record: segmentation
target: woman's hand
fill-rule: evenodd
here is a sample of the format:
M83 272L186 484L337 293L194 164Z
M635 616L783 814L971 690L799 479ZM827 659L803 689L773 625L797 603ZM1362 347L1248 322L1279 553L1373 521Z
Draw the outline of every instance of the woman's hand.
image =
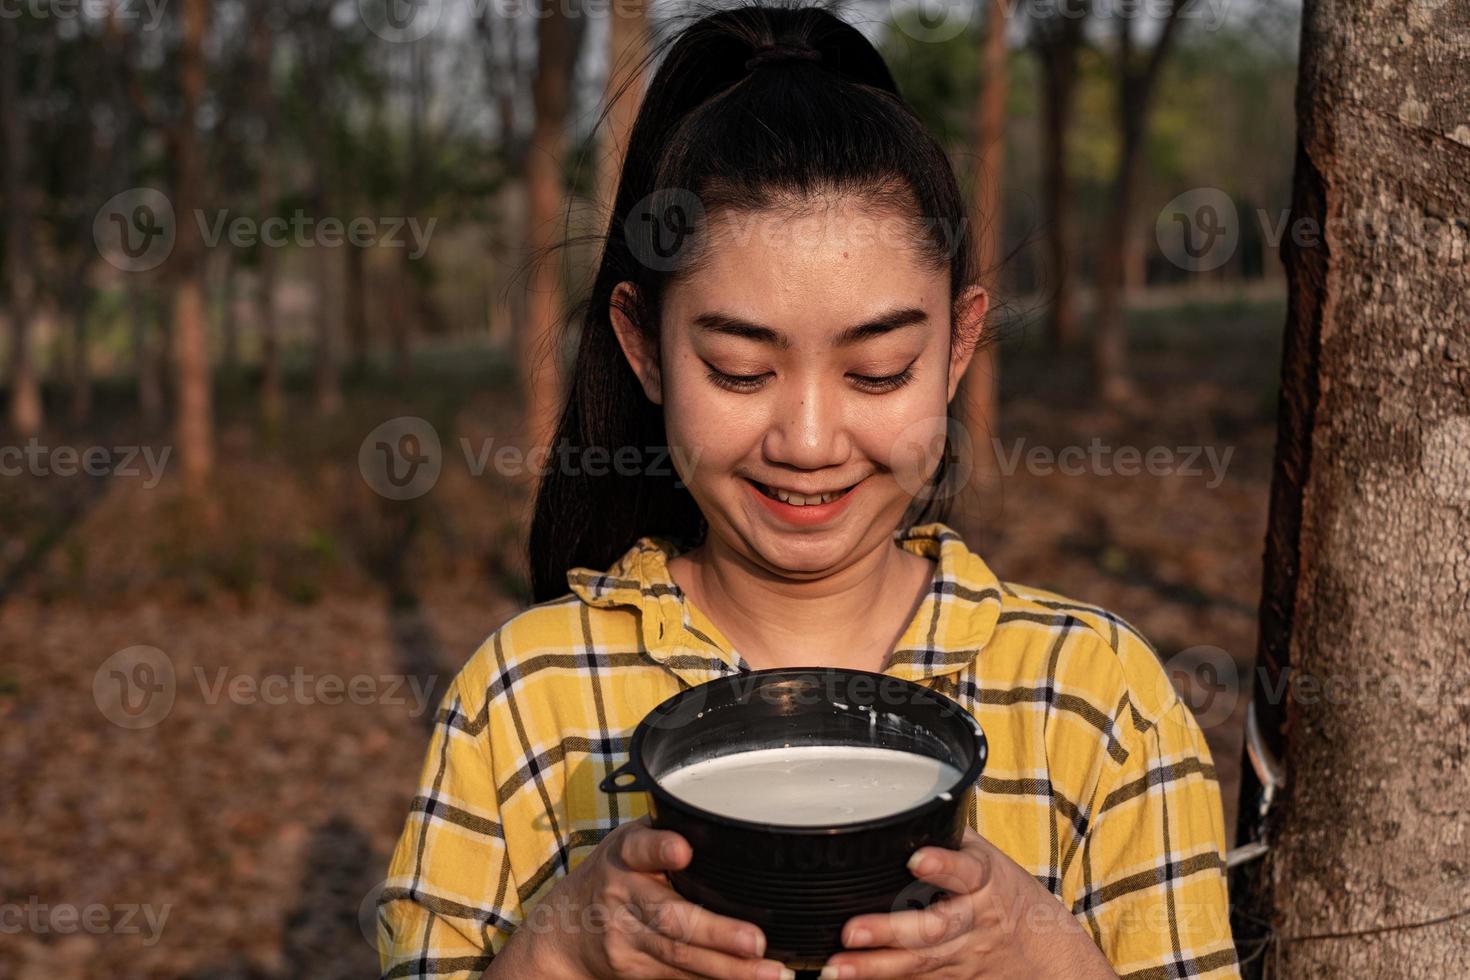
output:
M844 925L843 940L847 950L830 957L821 975L822 980L911 980L922 978L953 980L1044 977L1053 980L1115 980L1117 976L1096 945L1068 911L1037 880L972 829L967 828L960 850L932 846L918 849L908 863L915 877L950 892L923 909L855 916Z
M762 959L766 940L758 926L711 912L682 898L668 883L663 872L685 867L692 858L692 847L679 833L652 829L647 816L619 825L533 908L517 932L530 928L534 949L522 952L537 968L536 976L564 980L792 980L795 974L776 961Z

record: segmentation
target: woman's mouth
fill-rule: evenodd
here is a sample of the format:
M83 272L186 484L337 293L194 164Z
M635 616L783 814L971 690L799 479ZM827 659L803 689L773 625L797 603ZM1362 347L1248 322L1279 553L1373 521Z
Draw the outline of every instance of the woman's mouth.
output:
M789 524L812 525L826 522L845 509L859 483L838 489L813 493L803 493L790 489L769 485L747 478L745 480L754 495L770 513Z

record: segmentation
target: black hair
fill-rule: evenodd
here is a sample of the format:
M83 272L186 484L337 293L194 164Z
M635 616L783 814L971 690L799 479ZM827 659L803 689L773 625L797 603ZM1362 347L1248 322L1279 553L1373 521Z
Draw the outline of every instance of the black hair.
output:
M915 216L923 253L950 273L952 303L975 278L972 233L964 196L944 150L903 99L883 58L862 33L825 7L760 1L707 13L672 36L632 126L598 268L583 309L578 352L552 446L603 450L615 459L620 447L634 447L645 461L668 444L662 410L647 397L616 339L609 314L614 288L631 281L636 299L625 313L656 342L663 291L693 260L688 221L723 210L750 211L790 205L813 193L855 193ZM697 505L670 465L632 474L609 465L600 476L549 465L538 487L528 543L533 601L542 602L567 593L566 571L575 566L605 569L644 534L692 545L702 539L707 526ZM912 519L944 520L950 492L936 492L953 470L946 450Z

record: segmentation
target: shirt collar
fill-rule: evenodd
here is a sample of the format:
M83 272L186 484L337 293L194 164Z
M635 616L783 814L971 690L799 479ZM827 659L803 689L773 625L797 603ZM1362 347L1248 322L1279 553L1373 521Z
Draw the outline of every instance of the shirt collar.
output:
M968 548L959 534L944 524L936 522L894 531L894 538L901 548L937 561L933 581L883 669L885 673L913 681L954 673L970 663L992 635L1000 614L1000 582L980 557ZM696 624L704 612L694 609L669 573L667 561L680 551L671 541L645 535L605 571L578 566L566 574L570 589L587 604L601 608L629 607L639 612L640 641L654 659L693 685L749 668L737 652L718 642Z

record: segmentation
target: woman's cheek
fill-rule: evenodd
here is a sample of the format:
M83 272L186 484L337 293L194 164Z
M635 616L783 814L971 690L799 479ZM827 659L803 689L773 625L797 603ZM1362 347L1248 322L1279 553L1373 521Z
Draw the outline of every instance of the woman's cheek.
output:
M690 487L696 499L707 499L720 477L728 477L738 464L750 457L750 444L759 440L759 421L751 418L749 409L729 404L733 399L702 396L675 388L668 392L665 401L665 428L681 481Z
M857 427L858 443L864 454L881 469L888 471L905 494L911 496L919 492L937 465L943 452L948 420L943 391L901 390L871 401L863 415L861 425Z

